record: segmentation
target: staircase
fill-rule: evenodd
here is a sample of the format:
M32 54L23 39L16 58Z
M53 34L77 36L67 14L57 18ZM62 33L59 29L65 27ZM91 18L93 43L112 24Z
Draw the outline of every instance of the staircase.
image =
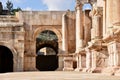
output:
M19 21L16 16L10 15L0 15L0 22L4 22L2 23L7 22L19 22Z

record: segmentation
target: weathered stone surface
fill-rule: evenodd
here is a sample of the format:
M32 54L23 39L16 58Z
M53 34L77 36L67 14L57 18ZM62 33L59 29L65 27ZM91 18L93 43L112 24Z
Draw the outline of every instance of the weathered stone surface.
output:
M118 76L120 73L120 1L118 0L112 1L114 0L76 0L76 5L75 7L76 11L26 11L22 11L18 12L15 16L9 15L0 15L0 45L6 46L7 47L12 51L13 55L13 60L14 64L13 65L14 71L30 71L37 70L36 67L36 50L37 48L36 43L36 39L40 33L46 30L48 30L52 31L57 35L58 39L58 54L57 52L58 58L59 56L58 63L59 65L57 70L65 70L70 71L75 69L75 71L91 72L95 73L99 72L100 73L105 73L113 75L117 74ZM87 10L83 11L82 8L84 3L85 3L88 2L92 3L93 7L91 11ZM46 43L42 47L50 45Z

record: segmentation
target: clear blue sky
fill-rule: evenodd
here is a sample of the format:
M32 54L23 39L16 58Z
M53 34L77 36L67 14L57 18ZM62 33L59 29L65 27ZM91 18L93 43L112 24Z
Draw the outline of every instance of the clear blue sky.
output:
M66 9L74 10L75 2L75 0L9 0L12 1L13 5L14 3L14 8L20 7L21 8L24 10L68 10ZM3 4L4 5L4 9L7 1L7 0L0 0Z

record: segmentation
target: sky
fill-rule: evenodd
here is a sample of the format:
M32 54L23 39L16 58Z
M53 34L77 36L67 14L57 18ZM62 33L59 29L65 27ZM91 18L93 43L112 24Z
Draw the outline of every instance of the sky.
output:
M27 10L42 11L53 11L62 10L66 10L71 9L69 10L73 11L75 7L75 0L9 0L14 4L14 8L20 7L22 10ZM4 8L5 8L5 7L7 0L0 0L3 4Z

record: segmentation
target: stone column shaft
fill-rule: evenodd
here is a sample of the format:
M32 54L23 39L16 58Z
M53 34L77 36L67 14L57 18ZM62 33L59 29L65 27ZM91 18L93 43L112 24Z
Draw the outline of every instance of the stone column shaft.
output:
M90 65L91 59L91 55L90 51L87 51L86 54L86 68L88 69L92 66Z
M93 28L91 30L91 39L100 39L102 35L101 33L102 31L100 30L102 30L101 26L102 26L100 22L101 22L101 16L100 15L96 15L92 17L92 21L93 23L92 24Z
M103 37L106 36L106 0L104 0L103 4L104 2L103 9Z
M101 23L100 18L100 16L98 15L99 16L94 16L94 25L93 25L95 29L95 38L100 38L101 36L101 28L100 21Z
M62 44L63 52L64 50L67 54L68 50L68 39L67 35L68 37L67 32L67 18L65 13L62 18L62 29L63 39Z
M96 68L97 67L96 64L96 52L94 51L92 51L92 68Z
M120 0L117 0L113 1L112 5L114 6L110 6L113 8L113 14L114 12L113 17L113 24L117 26L120 26Z
M81 58L82 60L81 55L79 55L79 63L77 64L80 66L78 66L80 70L82 67L82 62Z
M78 5L76 8L76 52L80 52L79 51L83 46L83 31L82 18L82 6L81 3L79 7Z
M90 10L85 10L84 13L84 45L88 45L87 44L90 40L91 38L91 34L90 36L91 32L91 21L92 23L90 16L89 18L89 14Z
M110 29L113 25L112 26L113 14L113 7L115 6L112 5L114 1L112 0L106 0L106 23L107 31L109 34Z
M78 54L77 57L77 69L76 67L75 71L80 71L82 68L82 58L81 54Z

